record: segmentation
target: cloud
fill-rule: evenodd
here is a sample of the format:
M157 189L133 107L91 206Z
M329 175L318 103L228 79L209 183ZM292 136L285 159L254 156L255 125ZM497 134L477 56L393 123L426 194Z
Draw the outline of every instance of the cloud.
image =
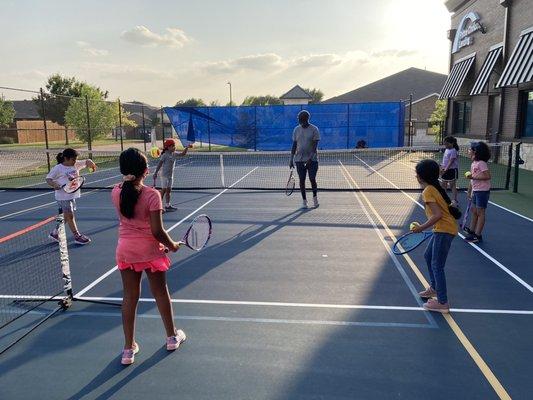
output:
M373 52L372 51L371 56L379 58L401 58L413 56L417 54L418 52L417 50L397 49L386 49L381 51Z
M122 80L127 82L152 81L159 81L173 78L172 74L140 65L104 63L88 62L82 64L82 68L88 71L96 72L100 78L105 79Z
M140 25L128 30L122 32L121 37L124 40L138 45L155 47L159 46L175 48L181 48L191 40L185 33L185 32L177 28L166 28L166 33L160 34L151 31L145 26Z
M265 53L267 54L250 55L233 59L221 61L200 63L195 66L208 73L234 73L244 71L266 71L284 67L282 59L279 55L272 53Z
M104 49L99 49L92 47L90 43L83 41L76 41L76 45L80 48L81 48L84 53L89 56L96 57L106 56L109 55L109 51Z
M290 61L290 64L295 67L304 68L315 68L335 66L340 64L344 61L341 57L335 54L315 54L311 55L303 56Z

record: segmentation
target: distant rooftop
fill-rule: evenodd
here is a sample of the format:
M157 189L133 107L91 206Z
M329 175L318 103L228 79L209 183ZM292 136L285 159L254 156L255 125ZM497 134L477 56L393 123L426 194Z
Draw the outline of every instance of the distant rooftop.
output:
M280 99L291 100L301 100L303 99L307 100L311 100L312 96L306 91L301 87L298 84L291 89L280 97Z

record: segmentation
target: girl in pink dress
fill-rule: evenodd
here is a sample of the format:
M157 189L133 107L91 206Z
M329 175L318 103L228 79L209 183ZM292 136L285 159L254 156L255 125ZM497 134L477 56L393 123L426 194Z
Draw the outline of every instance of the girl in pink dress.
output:
M123 283L123 292L122 314L125 343L121 361L123 365L133 364L135 355L139 350L139 346L135 339L135 328L136 310L140 294L140 284L143 271L146 272L152 293L154 297L166 331L166 347L168 351L176 350L186 338L185 332L175 328L171 303L166 280L166 273L171 263L165 252L165 247L174 252L179 249L179 244L171 239L162 224L162 203L160 193L156 190L143 184L143 180L148 175L147 158L136 149L130 148L121 153L119 161L124 183L115 186L112 191L112 201L119 215L119 236L116 251L116 259Z

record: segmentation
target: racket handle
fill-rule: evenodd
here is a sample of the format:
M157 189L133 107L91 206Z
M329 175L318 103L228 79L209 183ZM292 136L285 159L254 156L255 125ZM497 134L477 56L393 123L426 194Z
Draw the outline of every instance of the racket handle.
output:
M166 247L165 246L164 251L165 253L169 253L170 251L170 249ZM184 244L186 244L182 241L178 241L180 242L176 242L178 243L178 247L179 247Z

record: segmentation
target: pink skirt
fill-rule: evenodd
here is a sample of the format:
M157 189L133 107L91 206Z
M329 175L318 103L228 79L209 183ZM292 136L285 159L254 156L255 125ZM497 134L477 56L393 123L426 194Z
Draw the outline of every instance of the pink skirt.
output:
M129 262L119 261L117 264L119 270L131 269L137 272L141 272L148 269L152 272L164 272L168 270L171 264L170 259L166 256L161 257L150 261L143 262L127 263Z

